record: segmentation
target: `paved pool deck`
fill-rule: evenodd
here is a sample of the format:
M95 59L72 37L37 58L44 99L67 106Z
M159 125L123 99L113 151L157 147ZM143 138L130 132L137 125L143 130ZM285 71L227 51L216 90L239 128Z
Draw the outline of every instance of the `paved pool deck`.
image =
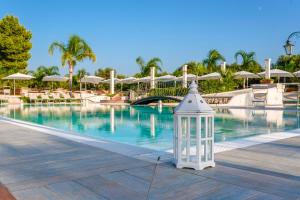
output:
M153 174L155 167L154 163L124 155L52 135L46 134L39 131L5 122L0 120L0 182L7 187L14 196L18 199L34 200L53 199L65 200L70 199L82 199L86 200L101 199L147 199L147 193L149 199L245 199L249 200L260 199L266 200L271 199L300 199L300 136L228 151L216 154L216 167L201 171L197 171L185 169L181 170L175 168L170 161L166 160L157 166L155 178ZM150 191L149 188L153 177L153 182Z

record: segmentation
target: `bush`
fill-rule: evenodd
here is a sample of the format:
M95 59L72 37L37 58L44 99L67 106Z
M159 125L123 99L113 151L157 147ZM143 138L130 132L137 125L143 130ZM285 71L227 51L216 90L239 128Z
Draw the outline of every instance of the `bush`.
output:
M28 97L23 96L19 98L24 102L22 103L30 103L30 98Z
M262 84L269 84L274 83L274 80L273 79L269 79L263 78L265 79L261 79L260 82Z
M113 97L117 94L107 94L105 95L109 97Z
M188 88L154 88L156 89L151 89L149 93L150 96L185 96L188 92Z
M239 85L241 82L241 80L234 79L233 74L231 71L227 71L226 73L221 73L222 77L221 80L209 80L199 81L199 91L201 91L201 93L207 94L214 93L231 91L237 89Z

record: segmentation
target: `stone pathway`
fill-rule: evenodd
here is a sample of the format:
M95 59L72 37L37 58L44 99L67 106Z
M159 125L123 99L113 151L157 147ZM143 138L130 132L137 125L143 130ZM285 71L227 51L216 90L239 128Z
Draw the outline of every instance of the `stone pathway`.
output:
M271 199L300 199L300 136L241 149L234 150L216 154L216 167L201 171L175 169L171 162L166 162L159 164L150 191L149 188L156 164L141 160L75 142L22 127L10 124L0 120L0 182L6 186L17 199L33 200L54 199L66 200L121 199L146 199L149 192L149 199L228 199L245 199L249 200L260 199L266 200Z

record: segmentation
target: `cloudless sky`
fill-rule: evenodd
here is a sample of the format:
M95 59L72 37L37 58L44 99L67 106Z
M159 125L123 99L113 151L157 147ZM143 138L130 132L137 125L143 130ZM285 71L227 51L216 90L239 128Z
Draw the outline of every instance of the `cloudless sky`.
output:
M84 38L90 45L97 56L97 63L86 61L78 65L76 69L85 68L92 73L99 67L113 67L121 74L132 75L140 70L134 60L140 55L146 60L156 56L162 58L164 70L171 72L184 63L191 60L200 61L205 58L209 50L215 48L221 52L229 63L234 62L233 54L238 50L255 51L257 60L262 64L264 59L270 57L274 61L284 52L283 45L289 34L300 29L300 0L294 0L154 0L15 0L0 0L0 17L7 15L15 15L25 27L31 31L33 35L32 41L33 47L31 51L32 57L29 62L29 68L34 69L41 65L49 66L54 65L60 66L60 59L58 51L53 57L48 54L48 47L54 40L66 42L71 34L76 34ZM62 74L66 73L66 68L61 70ZM300 53L300 46L295 50Z

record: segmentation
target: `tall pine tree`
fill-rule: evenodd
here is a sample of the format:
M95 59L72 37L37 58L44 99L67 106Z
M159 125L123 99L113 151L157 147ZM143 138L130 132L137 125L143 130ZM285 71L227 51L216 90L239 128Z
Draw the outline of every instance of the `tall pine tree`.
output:
M27 61L31 58L30 50L32 46L31 41L30 42L32 36L31 32L26 29L25 27L20 24L18 18L11 16L6 16L0 20L0 75L3 76L12 73L25 71L28 65Z

